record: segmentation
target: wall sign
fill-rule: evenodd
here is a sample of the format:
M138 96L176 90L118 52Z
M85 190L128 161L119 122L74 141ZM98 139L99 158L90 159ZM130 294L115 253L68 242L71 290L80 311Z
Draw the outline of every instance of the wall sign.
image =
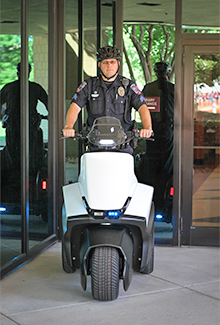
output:
M160 97L145 97L145 98L147 105L148 109L152 112L160 112Z

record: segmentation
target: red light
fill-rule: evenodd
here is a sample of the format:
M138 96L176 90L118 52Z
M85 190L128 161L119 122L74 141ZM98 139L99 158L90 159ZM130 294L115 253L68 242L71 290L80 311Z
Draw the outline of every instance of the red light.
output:
M171 187L170 190L170 196L173 196L174 194L174 187Z
M47 181L43 180L45 181L42 181L42 189L45 190L47 189Z

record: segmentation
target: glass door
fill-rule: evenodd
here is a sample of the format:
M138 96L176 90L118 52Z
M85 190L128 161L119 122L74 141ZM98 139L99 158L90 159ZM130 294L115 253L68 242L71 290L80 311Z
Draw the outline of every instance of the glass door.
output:
M191 92L184 88L184 141L183 149L192 152L188 154L184 154L183 177L185 179L183 194L183 199L188 208L183 209L183 224L185 223L183 238L188 238L188 244L195 245L219 246L220 206L220 199L219 195L220 189L220 90L220 77L219 73L220 55L218 51L218 47L212 46L200 47L202 46L189 46L185 51L185 68L184 66L185 86L191 77L191 80L187 87L193 87ZM187 73L191 67L194 74ZM191 197L186 195L186 188ZM184 218L189 220L184 222Z
M52 83L53 79L48 77L50 69L50 76L54 70L48 68L49 62L54 67L54 58L48 61L48 52L51 58L52 50L48 41L54 38L54 32L48 30L49 22L56 19L51 2L48 10L48 1L38 4L33 0L28 2L21 1L12 8L11 4L5 1L1 5L2 13L4 10L4 22L1 26L0 39L1 58L0 95L1 104L0 125L0 223L1 227L0 234L0 256L0 277L3 277L20 265L37 254L44 248L56 240L57 233L54 210L57 208L51 198L58 187L54 186L56 174L51 175L55 164L54 160L47 158L52 156L52 147L57 150L52 144L52 138L49 132L56 123L54 115L54 105L49 105L56 86ZM58 16L62 16L61 9ZM25 66L27 66L27 70L24 74Z
M220 137L220 94L219 71L219 63L220 55L208 54L194 54L194 133L193 168L193 195L192 226L191 228L194 233L197 228L204 231L204 235L219 229L220 217L220 202L219 198L220 186Z

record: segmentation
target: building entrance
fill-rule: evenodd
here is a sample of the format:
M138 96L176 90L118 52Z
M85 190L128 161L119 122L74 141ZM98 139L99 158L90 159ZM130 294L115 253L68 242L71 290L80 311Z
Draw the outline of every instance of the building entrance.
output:
M219 194L220 190L220 102L219 96L220 92L219 77L217 67L219 64L219 46L202 45L184 46L184 56L185 60L184 71L184 97L183 158L183 162L182 177L183 181L182 214L183 233L182 234L183 244L213 246L219 246L220 206ZM206 69L203 68L206 63Z

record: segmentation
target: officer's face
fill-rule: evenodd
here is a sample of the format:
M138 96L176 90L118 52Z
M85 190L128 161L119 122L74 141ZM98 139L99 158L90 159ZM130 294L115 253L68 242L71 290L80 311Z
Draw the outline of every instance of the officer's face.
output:
M107 78L111 78L112 75L114 77L118 70L118 68L120 64L120 62L115 59L107 59L98 63L98 65L103 73Z

